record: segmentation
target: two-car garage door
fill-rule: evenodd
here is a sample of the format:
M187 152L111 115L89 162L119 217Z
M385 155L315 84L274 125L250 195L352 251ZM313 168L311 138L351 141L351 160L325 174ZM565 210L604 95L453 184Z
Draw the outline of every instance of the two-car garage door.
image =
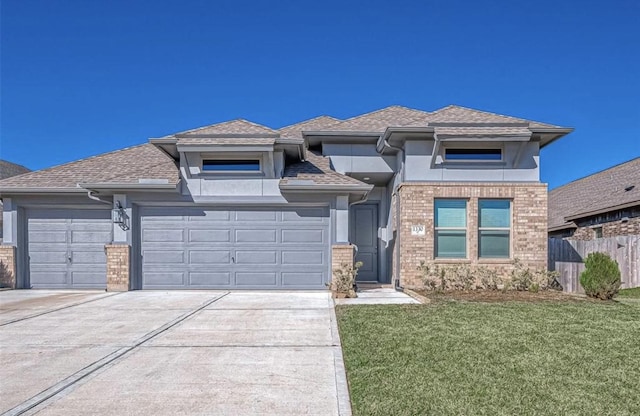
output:
M256 208L236 209L172 207L143 207L140 211L142 270L142 289L193 288L229 288L282 289L297 288L322 289L328 281L329 241L329 216L327 208L294 208L260 209Z

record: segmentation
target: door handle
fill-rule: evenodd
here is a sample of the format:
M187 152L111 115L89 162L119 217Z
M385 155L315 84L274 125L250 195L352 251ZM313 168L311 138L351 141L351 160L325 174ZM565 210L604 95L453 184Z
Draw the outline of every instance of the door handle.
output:
M234 263L235 265L235 257L232 256L231 259L233 264Z

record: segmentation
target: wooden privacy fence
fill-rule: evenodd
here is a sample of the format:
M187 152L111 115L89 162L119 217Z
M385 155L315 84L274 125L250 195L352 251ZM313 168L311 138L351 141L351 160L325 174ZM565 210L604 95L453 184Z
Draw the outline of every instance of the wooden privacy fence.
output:
M567 240L552 238L548 239L548 260L549 270L554 270L560 273L560 280L565 292L584 292L579 283L580 274L584 269L584 260L589 253L596 252L606 253L618 262L621 273L622 288L640 287L640 235L603 238L588 241Z

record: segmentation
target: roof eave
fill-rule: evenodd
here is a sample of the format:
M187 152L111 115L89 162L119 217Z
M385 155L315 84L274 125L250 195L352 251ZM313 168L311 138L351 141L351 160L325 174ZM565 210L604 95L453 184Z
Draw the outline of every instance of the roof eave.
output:
M178 188L179 182L175 183L79 183L78 186L81 187L83 192L90 190L143 190L156 191L177 190Z
M597 210L581 212L581 213L574 214L570 216L564 217L565 221L572 221L583 218L601 214L609 212L627 208L636 206L640 206L640 199L622 204L601 209Z
M57 188L35 187L17 187L15 188L6 188L0 189L0 198L3 194L7 195L18 194L50 194L73 193L86 193L86 189L76 187L70 188Z
M529 128L533 134L548 135L552 135L552 138L548 140L541 140L540 144L540 148L543 148L547 146L561 138L574 131L574 128L550 128L534 127Z
M570 229L576 229L577 227L578 226L574 223L568 223L562 225L550 227L548 228L548 232L561 231L561 230Z
M336 184L332 185L326 184L304 185L294 185L280 184L280 188L282 191L293 192L334 192L339 191L346 192L367 193L374 189L374 185L338 185Z

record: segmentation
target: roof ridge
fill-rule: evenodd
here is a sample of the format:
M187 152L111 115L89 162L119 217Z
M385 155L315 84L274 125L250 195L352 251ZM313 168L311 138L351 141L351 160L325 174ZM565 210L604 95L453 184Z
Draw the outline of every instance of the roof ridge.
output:
M433 111L432 114L435 114L441 111L451 108L457 108L470 111L496 116L513 120L517 122L520 121L524 121L530 123L534 123L546 125L548 126L559 127L559 126L535 120L519 117L497 113L497 112L488 111L454 104L450 104L440 109Z
M624 162L621 162L617 164L595 172L573 180L573 181L569 182L551 190L550 193L564 188L572 184L574 184L586 179L590 178L594 176L602 174L610 170L617 168L621 166L635 161L640 160L640 156ZM628 185L623 185L626 186Z
M281 127L275 130L278 131L283 130L297 125L306 123L323 118L329 118L336 121L343 121L335 117L328 115L325 114L308 119L296 122L296 123L289 124Z
M277 131L270 127L254 122L248 120L243 118L236 118L234 119L228 120L207 125L194 128L188 130L171 133L161 137L167 138L179 135L192 133L209 128L235 122L240 122L244 123L249 124L255 127L263 128L275 133Z

